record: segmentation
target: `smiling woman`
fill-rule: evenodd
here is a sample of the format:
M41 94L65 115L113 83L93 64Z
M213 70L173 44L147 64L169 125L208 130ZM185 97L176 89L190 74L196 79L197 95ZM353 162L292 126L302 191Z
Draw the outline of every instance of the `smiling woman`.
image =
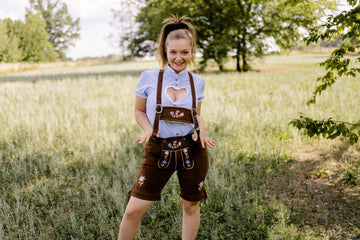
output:
M171 176L176 170L180 186L180 200L183 210L182 239L195 239L200 225L200 201L207 198L204 182L209 167L207 147L213 148L215 142L206 136L204 124L200 116L201 102L204 98L204 79L197 75L186 71L187 66L194 61L195 51L195 34L193 26L186 21L186 17L178 18L174 17L165 19L159 40L158 56L164 69L146 71L142 73L136 90L135 117L138 123L144 129L144 134L136 140L140 144L147 142L142 163L138 177L129 193L129 201L122 220L119 233L119 240L134 239L140 226L141 219L151 206L153 202L161 199L161 193Z

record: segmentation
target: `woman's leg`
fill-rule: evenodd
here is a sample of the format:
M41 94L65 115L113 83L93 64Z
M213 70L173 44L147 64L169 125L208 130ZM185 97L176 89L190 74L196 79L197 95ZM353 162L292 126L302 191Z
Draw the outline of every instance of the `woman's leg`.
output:
M120 227L119 233L118 240L130 240L134 239L137 233L140 226L140 223L143 216L148 210L152 204L154 202L152 201L148 201L133 197L130 197L130 198L125 211Z
M183 210L182 234L182 240L194 240L196 237L199 228L200 222L200 203L199 201L195 202L188 201L181 198L181 202Z

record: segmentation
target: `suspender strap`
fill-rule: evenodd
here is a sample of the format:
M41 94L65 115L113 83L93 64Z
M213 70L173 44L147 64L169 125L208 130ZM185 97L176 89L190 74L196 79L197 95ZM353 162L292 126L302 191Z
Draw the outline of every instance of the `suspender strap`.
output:
M161 115L163 111L163 107L161 104L161 100L162 84L164 71L162 68L159 72L158 79L157 93L156 104L156 112L153 127L153 131L152 135L155 136L157 135L159 126L159 122ZM192 97L192 107L191 111L192 123L193 121L195 127L195 131L199 130L199 127L197 118L196 99L196 95L194 83L192 75L188 72L189 76L191 89Z
M199 128L197 117L196 100L196 95L194 83L192 75L190 72L188 72L190 80L191 89L192 95L192 107L191 111L193 119L193 122L195 126L195 130L196 132Z
M157 93L156 106L156 112L153 127L153 131L152 135L155 136L158 134L158 130L160 117L162 112L161 98L162 86L162 82L164 71L162 68L159 72L158 79Z

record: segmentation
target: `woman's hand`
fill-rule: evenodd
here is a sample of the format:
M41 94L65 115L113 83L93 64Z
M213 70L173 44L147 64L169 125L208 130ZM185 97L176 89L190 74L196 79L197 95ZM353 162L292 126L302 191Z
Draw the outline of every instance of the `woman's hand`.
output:
M136 96L135 105L135 118L138 124L144 129L144 135L136 139L136 143L137 142L140 144L144 143L149 141L152 134L153 128L147 117L146 112L146 98L142 98L138 96ZM159 135L159 131L157 135L158 137Z
M144 142L148 142L150 138L152 135L152 129L150 130L145 131L144 135L136 139L136 142L140 143L138 144L143 144ZM159 137L160 132L157 132L159 133L155 136Z
M208 137L206 135L203 130L203 134L200 130L200 141L203 148L205 148L207 146L211 148L215 146L215 141Z

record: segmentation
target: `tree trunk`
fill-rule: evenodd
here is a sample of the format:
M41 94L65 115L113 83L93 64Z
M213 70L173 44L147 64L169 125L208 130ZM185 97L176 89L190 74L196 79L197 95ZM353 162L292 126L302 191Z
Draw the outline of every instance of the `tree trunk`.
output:
M220 56L218 57L214 57L214 59L217 64L219 68L219 71L222 71L220 72L224 71L224 63L223 65L222 60Z
M236 55L236 71L241 72L240 61L240 57L238 53Z
M247 62L246 57L246 53L244 53L246 52L242 53L242 62L243 60L242 68L244 72L246 72L250 70L250 67Z
M224 67L223 64L218 64L219 68L219 72L220 70L221 72L224 71Z
M239 72L243 71L242 70L240 66L240 48L241 46L239 41L237 44L236 60L236 70Z

